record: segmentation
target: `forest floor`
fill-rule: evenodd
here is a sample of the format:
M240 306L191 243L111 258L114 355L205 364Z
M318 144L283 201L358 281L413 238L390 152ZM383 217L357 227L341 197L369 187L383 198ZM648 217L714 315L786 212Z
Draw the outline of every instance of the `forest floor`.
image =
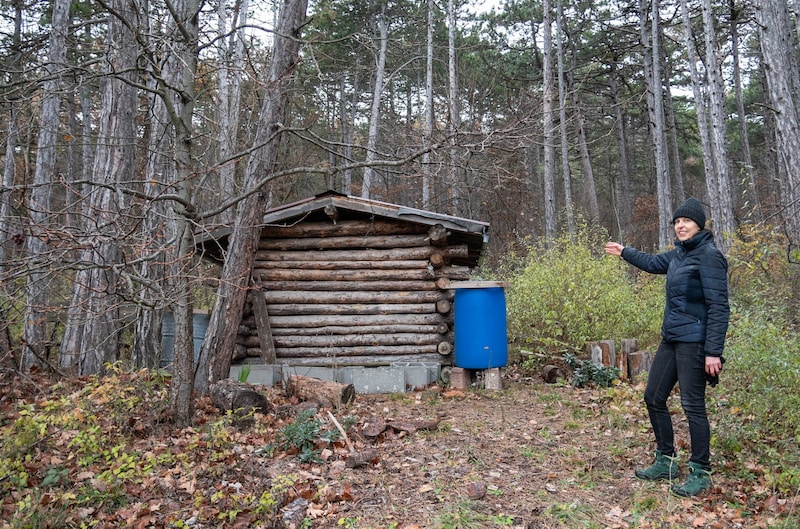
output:
M336 410L320 409L316 415L296 411L303 405L286 397L280 388L263 388L275 410L242 423L224 419L206 397L198 400L195 424L182 430L159 420L156 401L138 400L125 425L113 412L149 385L132 373L87 388L76 382L30 391L31 384L3 385L0 392L0 423L2 436L14 435L21 409L52 409L57 402L67 402L85 421L91 408L94 424L107 435L94 441L95 458L89 457L86 438L70 428L56 429L30 447L25 467L28 482L10 486L14 476L0 476L0 527L79 527L79 519L89 527L253 527L382 529L545 528L788 528L794 519L797 497L780 497L763 484L756 461L744 469L718 460L712 491L699 498L686 499L670 495L668 482L643 482L634 478L634 468L652 461L652 436L641 399L642 385L624 383L608 389L579 389L566 384L549 384L509 368L504 374L502 390L434 388L404 394L357 395L353 403ZM676 432L683 462L689 457L687 428L675 396ZM127 453L150 463L120 466ZM331 442L323 441L341 425L347 435ZM73 500L88 497L87 490L102 492L104 501ZM31 524L31 518L44 519L49 509L50 522Z

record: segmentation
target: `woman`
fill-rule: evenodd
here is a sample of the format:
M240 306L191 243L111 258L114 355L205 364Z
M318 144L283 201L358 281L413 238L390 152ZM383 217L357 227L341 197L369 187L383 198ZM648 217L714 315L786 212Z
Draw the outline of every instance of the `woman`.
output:
M705 402L706 382L715 385L724 361L722 356L729 319L727 260L715 246L712 232L704 229L706 218L701 204L696 198L690 198L674 211L673 224L677 240L673 249L665 253L653 255L613 242L606 243L605 252L620 257L643 271L655 274L666 274L666 303L661 331L662 340L656 352L649 374L644 397L656 441L655 461L650 467L635 470L636 477L646 480L676 479L679 475L672 422L666 401L677 382L680 389L681 404L689 424L691 451L688 476L683 484L673 484L670 491L680 496L694 496L711 488L710 431Z

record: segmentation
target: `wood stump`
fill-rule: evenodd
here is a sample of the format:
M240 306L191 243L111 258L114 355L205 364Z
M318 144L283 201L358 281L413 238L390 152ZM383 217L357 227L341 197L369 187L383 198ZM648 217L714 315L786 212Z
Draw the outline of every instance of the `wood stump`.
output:
M567 379L566 375L563 370L559 367L554 365L546 365L542 370L542 377L545 382L549 384L554 384L560 379Z
M210 396L213 404L222 412L232 411L236 413L239 418L250 414L255 411L266 414L271 410L271 406L264 395L255 390L253 385L239 382L232 379L223 379L212 385L209 390Z
M645 371L649 371L652 363L652 352L645 350L640 351L636 351L628 355L628 366L630 378L633 379Z
M587 348L592 362L598 365L608 367L612 367L616 365L616 359L615 344L613 340L603 340L599 341L593 341L588 344Z
M628 380L631 376L629 366L629 361L628 359L630 355L637 351L638 343L636 339L623 339L621 342L621 348L616 360L616 366L620 372L620 379L624 381Z
M288 381L287 393L302 400L317 402L321 407L338 408L342 405L347 404L353 401L355 397L355 390L353 384L344 384L332 381L298 375L290 375Z

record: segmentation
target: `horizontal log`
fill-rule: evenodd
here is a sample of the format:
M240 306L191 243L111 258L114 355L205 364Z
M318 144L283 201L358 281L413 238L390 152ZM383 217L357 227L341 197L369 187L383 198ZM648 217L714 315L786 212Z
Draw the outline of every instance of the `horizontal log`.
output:
M337 408L344 404L352 402L355 397L355 390L352 384L342 384L337 382L296 375L291 375L288 379L287 393L303 401L317 402L322 407Z
M427 235L377 235L375 236L313 237L282 239L259 239L258 250L311 250L357 248L380 248L384 249L395 248L405 248L429 245Z
M390 334L373 333L369 334L325 335L310 336L274 335L274 343L276 347L315 347L320 348L361 346L366 345L424 345L437 344L442 341L441 335L435 334L399 333ZM258 336L250 336L239 342L249 348L260 347Z
M284 269L301 270L305 269L322 270L340 270L344 269L367 270L393 269L402 270L428 269L432 262L428 260L347 260L331 261L309 260L280 261L270 260L256 260L254 263L254 269Z
M400 324L390 325L339 326L326 326L314 328L281 328L273 329L273 335L288 335L305 336L338 334L339 335L349 334L402 333L433 334L438 334L440 335L449 333L449 326L445 323L441 323L436 325L404 325ZM249 330L244 336L255 333L255 329Z
M442 315L433 313L431 314L401 314L349 315L323 315L270 316L270 323L273 330L284 328L317 328L329 325L342 326L350 326L396 324L419 325L447 323L448 319ZM255 326L253 321L251 328Z
M374 292L352 291L317 292L303 291L263 291L267 304L280 303L370 303L378 301L385 304L392 303L435 303L442 299L453 299L454 290L446 291L388 291Z
M443 248L436 248L426 244L422 246L385 249L376 249L375 248L342 250L337 249L315 250L258 250L255 254L256 261L275 261L279 262L292 261L323 261L327 262L364 261L383 261L387 262L407 260L430 260L432 255L443 255L445 259L454 258L466 258L469 254L469 249L467 245L454 245Z
M253 269L253 276L256 280L263 281L386 281L422 281L435 278L432 271L427 268L414 269L410 270L404 269L343 270L339 269L331 270L307 269L262 269Z
M323 348L317 347L276 347L276 353L278 358L286 356L301 357L316 357L333 356L337 357L354 356L383 355L388 356L406 354L418 354L438 352L438 344L431 344L429 345L380 345L376 346L366 345L361 345L349 347L344 346Z
M301 291L354 291L358 290L365 291L415 291L436 290L440 288L435 281L392 281L387 281L261 281L262 288L271 291L290 291L294 290Z
M436 275L446 277L452 280L467 280L471 278L472 274L472 269L468 267L462 266L446 266L436 271Z
M274 238L319 237L354 236L411 234L426 234L426 226L377 219L375 220L339 220L335 222L306 222L285 226L276 226L272 225L264 227L261 232L261 237Z
M352 315L397 314L425 314L437 312L437 304L431 303L408 304L302 304L269 304L269 316L300 315Z
M379 354L364 356L336 357L297 357L287 356L276 358L276 364L280 365L309 367L313 366L326 367L367 367L388 366L395 362L414 362L437 363L445 365L450 365L450 360L435 353L416 354L384 355ZM259 357L259 353L255 352L249 356L253 358Z

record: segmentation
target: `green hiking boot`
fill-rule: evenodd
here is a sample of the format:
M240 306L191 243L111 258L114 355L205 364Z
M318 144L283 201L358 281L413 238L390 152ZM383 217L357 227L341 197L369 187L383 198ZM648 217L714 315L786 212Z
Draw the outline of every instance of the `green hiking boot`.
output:
M711 471L703 468L695 463L689 462L689 469L690 472L683 484L672 485L670 490L675 495L683 497L689 497L698 495L702 492L710 489L712 485L711 478Z
M676 456L666 456L656 449L655 454L655 460L653 464L647 468L635 470L635 476L640 479L645 480L658 480L667 479L671 480L678 477L679 471Z

